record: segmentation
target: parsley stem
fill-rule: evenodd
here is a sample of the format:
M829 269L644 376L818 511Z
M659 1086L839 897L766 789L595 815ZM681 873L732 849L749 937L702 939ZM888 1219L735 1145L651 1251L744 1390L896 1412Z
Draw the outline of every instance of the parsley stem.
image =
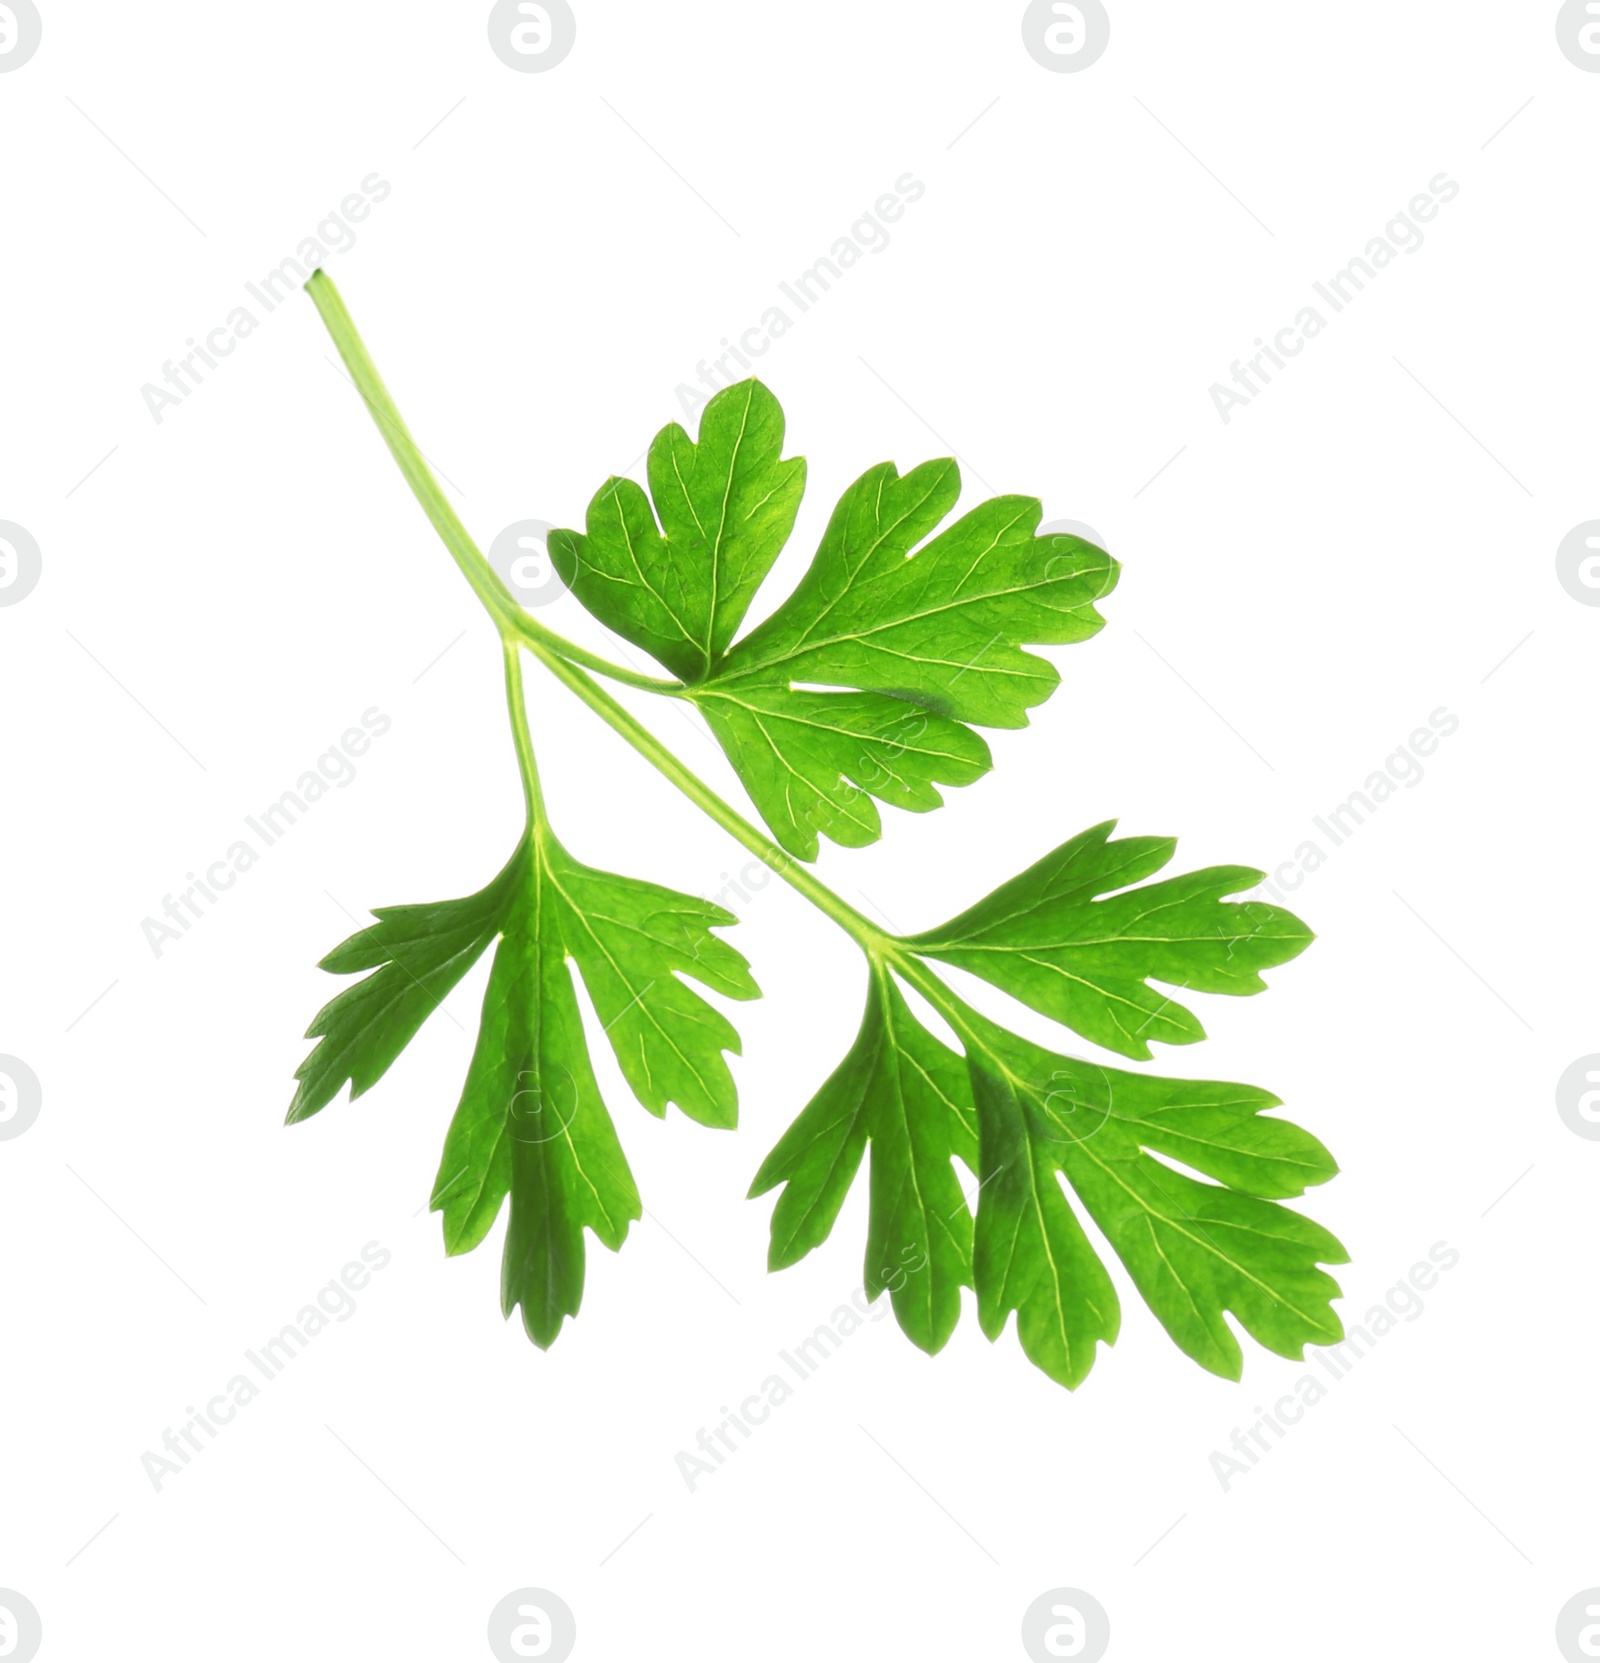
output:
M658 693L676 694L682 684L641 675L613 664L564 639L529 615L484 557L457 514L404 423L333 281L319 268L305 286L385 442L420 505L498 629L506 655L507 698L531 828L543 823L544 811L527 723L517 645L526 646L550 671L714 821L849 934L872 960L902 966L910 957L902 947L725 802L588 674L589 669L623 684Z
M640 675L569 642L530 616L482 554L443 491L411 434L381 377L336 286L324 270L316 270L305 286L386 444L420 505L503 637L516 637L531 645L537 641L570 660L621 683L668 695L680 691L678 682Z
M896 942L734 809L704 782L584 670L541 642L528 642L529 650L562 682L709 817L854 938L871 959L899 958Z
M522 675L520 644L510 640L503 640L507 701L527 812L527 828L530 835L547 823L540 782L528 726Z
M619 683L665 696L678 696L682 691L683 683L648 676L616 664L575 644L524 614L514 627L520 639L531 647L536 641L566 660L585 667Z
M893 968L908 985L916 989L951 1026L969 1057L975 1057L978 1053L993 1054L972 1022L973 1011L960 996L950 989L936 972L903 943L895 940L887 957Z

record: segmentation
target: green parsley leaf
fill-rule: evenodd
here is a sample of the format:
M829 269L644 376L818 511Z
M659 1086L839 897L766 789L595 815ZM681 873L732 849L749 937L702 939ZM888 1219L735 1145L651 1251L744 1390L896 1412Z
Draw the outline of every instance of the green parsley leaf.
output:
M998 1339L1012 1310L1018 1312L1018 1333L1025 1355L1054 1380L1072 1389L1082 1382L1094 1363L1098 1342L1113 1343L1120 1328L1120 1306L1111 1280L1060 1185L1060 1151L1050 1138L1036 1136L1036 1118L1003 1069L986 1065L980 1054L971 1063L972 1088L980 1118L981 1162L978 1218L975 1233L975 1276L981 1328L990 1340Z
M547 543L559 573L584 605L614 632L647 650L683 681L701 680L732 639L758 587L791 532L806 480L804 459L780 460L785 420L775 396L753 379L716 393L703 410L698 445L677 422L661 430L649 449L647 470L660 528L642 490L630 480L610 478L589 505L586 534L553 532Z
M792 525L803 483L803 462L778 460L784 423L776 401L759 382L747 381L715 395L703 413L698 450L674 424L651 446L649 476L656 513L637 484L611 479L590 504L586 533L551 532L551 559L578 598L607 626L654 655L684 682L781 845L803 859L816 858L820 836L858 847L882 835L875 799L916 812L940 806L939 786L969 785L991 766L988 747L970 725L1018 728L1060 682L1055 666L1023 650L1024 645L1084 641L1103 625L1094 604L1113 587L1119 567L1102 551L1074 536L1037 537L1040 503L1022 495L991 498L932 536L957 502L961 480L954 460L929 461L902 477L891 463L878 464L849 487L835 509L815 558L788 600L740 641L728 643Z
M559 930L544 927L541 916L549 900L541 877L532 896L518 895L495 956L468 1078L446 1139L430 1206L443 1214L445 1250L454 1256L480 1245L509 1194L512 1203L502 1262L502 1309L507 1318L519 1304L525 1330L537 1345L548 1349L566 1317L578 1313L585 1276L585 1226L612 1251L621 1247L630 1223L642 1215L638 1191L595 1081Z
M817 856L819 830L841 846L862 847L879 839L883 827L872 798L918 813L943 804L936 784L965 786L991 767L988 746L971 729L903 701L872 693L823 693L793 690L781 684L747 684L725 693L712 684L695 692L695 700L764 819L787 850L807 860Z
M359 931L320 960L319 968L341 976L375 968L377 973L336 995L314 1018L305 1036L320 1040L296 1072L297 1088L286 1118L290 1125L305 1120L333 1101L348 1080L353 1101L372 1087L497 935L515 889L515 861L480 892L458 900L374 909L376 923Z
M733 999L759 996L743 956L711 931L737 921L720 907L653 884L585 867L542 828L524 839L506 867L484 891L460 901L377 910L377 923L352 937L322 961L327 970L376 972L329 1001L307 1033L320 1040L301 1068L289 1120L302 1120L331 1102L348 1079L357 1097L381 1077L425 1019L498 935L469 1075L447 1137L432 1204L442 1214L447 1252L464 1253L482 1242L509 1194L511 1205L502 1281L505 1314L520 1304L526 1331L545 1347L579 1306L584 1278L584 1227L615 1251L640 1213L638 1192L595 1081L568 960L575 963L628 1084L645 1108L662 1117L671 1102L702 1124L732 1128L737 1118L736 1090L724 1053L740 1049L732 1024L680 979L686 975Z
M993 1339L1016 1308L1023 1348L1036 1364L1069 1388L1080 1382L1092 1363L1092 1340L1116 1338L1118 1312L1104 1274L1089 1267L1094 1255L1053 1177L1059 1171L1124 1264L1144 1299L1182 1350L1208 1370L1234 1380L1241 1374L1241 1350L1223 1315L1230 1311L1257 1341L1277 1354L1298 1359L1306 1344L1335 1344L1344 1332L1331 1306L1339 1285L1317 1266L1347 1262L1346 1252L1328 1231L1276 1202L1332 1177L1338 1169L1320 1142L1290 1123L1261 1117L1280 1100L1253 1087L1131 1074L1054 1054L978 1019L968 1058L980 1114L983 1167L974 1252L981 1325ZM1155 1156L1174 1159L1220 1183L1201 1183Z
M901 1328L919 1347L933 1354L945 1344L960 1315L960 1287L971 1285L972 1220L951 1162L955 1156L977 1170L976 1119L962 1061L916 1020L886 970L873 966L863 1023L852 1048L764 1162L750 1189L752 1198L784 1184L773 1215L768 1265L774 1271L797 1262L828 1237L870 1142L870 1213L864 1275L869 1300L888 1289Z
M779 1142L755 1178L753 1197L785 1183L771 1222L770 1269L792 1265L828 1236L870 1139L872 1151L868 1294L890 1285L901 1326L924 1350L937 1351L957 1324L960 1287L975 1287L981 1328L993 1341L1015 1310L1023 1352L1051 1378L1073 1389L1088 1375L1099 1343L1114 1343L1120 1327L1119 1296L1073 1205L1074 1196L1118 1255L1146 1302L1181 1349L1210 1371L1237 1379L1243 1359L1223 1313L1230 1312L1265 1347L1290 1358L1343 1337L1330 1303L1340 1289L1317 1265L1346 1262L1342 1246L1323 1228L1276 1203L1336 1175L1327 1150L1304 1129L1267 1115L1281 1100L1249 1085L1137 1075L1049 1052L965 1009L965 1066L914 1019L886 972L877 967L861 1032L847 1057ZM960 1157L979 1178L975 1230L950 1164ZM885 1273L896 1264L910 1267L898 1287ZM1169 1161L1218 1181L1201 1183Z
M914 553L913 549L952 509L961 489L957 464L946 459L924 464L902 479L891 463L878 464L848 488L833 515L812 565L790 599L728 653L714 680L723 688L752 682L814 682L873 690L967 722L1008 729L1026 725L1026 711L1049 696L1060 680L1054 666L1020 650L1020 643L1065 643L1085 640L1103 626L1093 603L1107 593L1116 567L1108 555L1074 536L1035 537L1042 510L1036 498L997 497L978 505Z
M1113 820L1081 833L944 926L912 938L916 950L982 977L1041 1013L1114 1052L1140 1060L1151 1058L1150 1041L1187 1045L1206 1037L1200 1021L1184 1006L1150 986L1150 979L1190 990L1245 996L1265 989L1259 971L1295 958L1314 937L1289 911L1260 901L1229 903L1221 897L1252 888L1265 874L1247 867L1214 867L1149 884L1141 883L1171 860L1177 840L1147 836L1109 841Z

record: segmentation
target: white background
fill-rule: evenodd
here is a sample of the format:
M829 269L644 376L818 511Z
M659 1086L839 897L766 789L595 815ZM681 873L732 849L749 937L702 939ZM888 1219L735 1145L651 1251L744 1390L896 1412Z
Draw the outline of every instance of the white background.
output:
M0 1580L41 1610L45 1658L487 1658L487 1613L512 1588L549 1587L577 1613L577 1659L1022 1658L1021 1613L1048 1588L1091 1591L1120 1660L1553 1656L1556 1611L1596 1582L1592 1379L1600 1152L1557 1118L1555 1080L1600 1041L1596 1009L1592 669L1600 617L1557 584L1556 544L1596 506L1593 166L1600 84L1557 50L1553 4L1113 5L1110 50L1083 73L1049 74L1023 51L1019 5L579 5L577 49L551 73L516 75L488 50L484 5L122 6L56 0L36 59L0 80L0 510L43 547L37 591L0 615L5 774L0 1043L44 1082L39 1122L0 1149ZM1178 1353L1122 1275L1124 1333L1073 1395L964 1321L937 1359L872 1321L693 1494L673 1461L860 1284L864 1181L823 1249L777 1277L763 1271L769 1202L742 1199L755 1167L854 1034L864 977L850 942L776 882L733 908L765 999L742 1007L737 1134L644 1114L602 1050L595 1060L649 1211L618 1256L592 1245L583 1311L546 1355L498 1316L498 1242L448 1263L425 1201L470 1050L486 960L367 1098L282 1127L306 1023L337 984L313 966L371 906L466 893L499 869L521 819L492 628L426 526L298 294L157 425L140 394L374 170L393 188L330 266L397 398L480 542L525 516L578 525L591 492L681 411L674 390L909 170L927 194L760 363L812 472L798 531L756 614L795 580L840 488L875 460L962 456L970 505L990 483L1096 527L1126 568L1099 638L1055 653L1064 685L1026 731L992 735L996 771L924 818L890 812L874 849L824 854L824 878L905 930L926 927L1094 821L1182 837L1178 865L1281 862L1439 706L1460 729L1293 897L1320 940L1255 1000L1201 1000L1210 1041L1155 1068L1268 1085L1343 1168L1302 1205L1350 1246L1342 1313L1356 1321L1438 1241L1459 1265L1256 1467L1223 1491L1210 1455L1311 1368L1247 1346L1243 1384L1211 1378ZM535 667L531 716L556 826L579 858L711 896L747 858ZM337 789L159 959L140 924L374 705L394 724ZM1460 195L1261 397L1223 424L1207 391L1443 171ZM183 1473L154 1490L140 1460L372 1240L394 1261ZM736 802L733 772L683 712L626 700ZM539 616L599 650L616 650L568 597Z

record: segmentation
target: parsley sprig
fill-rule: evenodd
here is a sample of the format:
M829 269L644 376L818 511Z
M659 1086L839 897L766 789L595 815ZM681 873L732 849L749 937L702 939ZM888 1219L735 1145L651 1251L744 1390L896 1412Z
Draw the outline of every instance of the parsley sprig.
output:
M767 620L741 637L743 617L788 540L805 485L805 462L782 456L785 422L775 397L754 379L723 390L703 410L698 439L671 423L648 450L648 486L609 478L591 500L584 530L551 533L550 555L575 595L606 627L655 656L669 676L642 675L568 642L522 608L483 557L412 440L332 282L320 271L306 285L403 476L500 633L512 738L527 805L524 832L500 874L464 900L388 908L321 962L332 973L371 972L318 1013L289 1120L370 1089L477 958L495 946L479 1034L432 1195L451 1254L480 1244L509 1198L502 1304L545 1347L582 1300L586 1231L615 1251L642 1203L594 1074L572 975L580 976L630 1089L648 1111L733 1127L735 1028L691 983L733 1000L759 996L745 959L717 933L737 921L714 903L584 865L559 842L543 798L526 718L522 655L530 655L718 825L851 936L866 960L866 1007L856 1040L759 1169L751 1195L776 1190L768 1265L788 1266L825 1242L864 1160L868 1168L867 1292L888 1292L904 1333L931 1354L950 1338L968 1287L991 1340L1016 1316L1023 1350L1050 1377L1075 1388L1121 1323L1117 1290L1079 1215L1091 1219L1172 1339L1204 1368L1237 1379L1243 1360L1228 1315L1267 1349L1291 1357L1343 1337L1327 1266L1347 1258L1328 1231L1281 1204L1337 1171L1315 1137L1270 1113L1280 1101L1257 1087L1129 1072L1048 1050L1002 1028L954 992L935 966L970 971L1085 1039L1129 1059L1205 1038L1199 1019L1164 988L1243 995L1312 940L1284 908L1229 900L1261 880L1254 869L1223 866L1157 880L1176 847L1166 837L1113 838L1109 822L1073 837L947 923L906 938L884 932L810 870L822 837L853 848L882 835L876 802L926 812L991 766L979 727L1019 727L1060 678L1029 646L1078 642L1097 632L1118 565L1082 538L1040 534L1036 499L992 497L946 525L961 488L955 461L871 468L844 493L807 572ZM727 804L595 678L693 703L718 739L772 836ZM958 1041L958 1052L920 1021L905 991L924 999Z

